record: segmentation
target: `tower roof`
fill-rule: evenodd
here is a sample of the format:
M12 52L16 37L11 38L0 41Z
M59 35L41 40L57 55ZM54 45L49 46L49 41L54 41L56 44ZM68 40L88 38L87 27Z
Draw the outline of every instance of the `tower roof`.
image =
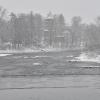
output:
M50 12L49 12L46 18L47 19L53 19L53 14Z

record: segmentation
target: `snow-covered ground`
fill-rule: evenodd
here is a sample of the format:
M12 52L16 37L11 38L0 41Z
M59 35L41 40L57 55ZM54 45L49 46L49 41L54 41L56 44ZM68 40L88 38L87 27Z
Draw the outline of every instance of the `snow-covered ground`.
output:
M88 62L95 62L100 63L100 55L98 55L94 53L83 53L85 52L81 53L78 57L76 57L70 61L75 61Z
M23 49L25 50L0 50L0 54L5 53L22 53L35 52L40 52L41 50L36 49L38 50L27 49Z
M0 54L0 58L1 57L7 56L12 54Z
M20 50L14 50L16 49L10 50L0 50L0 53L24 53L37 52L47 52L60 51L65 50L67 49L54 48L48 48L40 49L42 48L38 49L24 48L26 49Z

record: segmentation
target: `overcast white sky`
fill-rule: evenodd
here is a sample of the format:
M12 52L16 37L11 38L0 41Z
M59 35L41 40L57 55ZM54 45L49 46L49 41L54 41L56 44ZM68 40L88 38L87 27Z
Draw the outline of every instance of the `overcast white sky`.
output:
M9 11L12 12L12 11L16 13L24 12L28 12L32 10L33 12L38 13L42 13L40 14L45 15L50 11L54 13L60 14L58 13L63 13L66 19L66 21L68 21L74 16L80 16L85 20L83 21L87 21L90 22L96 18L96 16L99 16L100 14L100 0L0 0L0 5L5 8Z

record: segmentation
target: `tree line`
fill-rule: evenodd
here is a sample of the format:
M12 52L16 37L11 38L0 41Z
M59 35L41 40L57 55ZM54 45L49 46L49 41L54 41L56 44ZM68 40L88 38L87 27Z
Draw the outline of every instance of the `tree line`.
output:
M54 48L83 48L99 48L100 46L100 17L97 17L95 23L87 24L82 22L82 18L79 16L74 16L71 21L71 24L68 24L65 19L63 15L64 14L52 14L51 12L47 14L47 17L45 17L40 14L34 14L32 11L27 14L23 13L18 14L12 13L10 13L8 17L7 12L7 11L1 7L0 8L0 48L5 45L11 49L28 48L34 47L37 48L53 47Z

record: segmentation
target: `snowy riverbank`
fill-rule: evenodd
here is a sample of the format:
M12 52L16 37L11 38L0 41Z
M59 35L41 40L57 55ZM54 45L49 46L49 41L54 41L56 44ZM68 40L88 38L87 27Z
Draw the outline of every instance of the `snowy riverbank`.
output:
M43 49L28 49L16 50L15 49L11 50L0 50L0 54L5 53L26 53L39 52L54 52L58 51L56 52L61 51L66 51L68 49L64 49L54 48L47 48Z
M84 52L82 53L77 57L76 56L73 60L72 58L72 61L76 61L87 62L95 62L100 63L100 55L97 54L93 52L85 53Z

